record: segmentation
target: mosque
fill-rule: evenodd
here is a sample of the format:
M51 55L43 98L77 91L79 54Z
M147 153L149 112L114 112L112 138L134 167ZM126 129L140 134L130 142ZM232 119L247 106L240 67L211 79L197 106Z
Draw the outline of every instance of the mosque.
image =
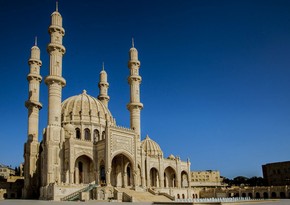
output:
M42 105L39 100L40 84L42 80L40 73L42 62L40 58L40 50L36 43L31 49L31 55L28 61L30 71L27 77L29 84L29 97L25 104L28 111L28 136L24 148L24 175L25 179L23 191L23 198L38 198L48 200L63 200L71 198L77 195L92 199L105 200L109 198L113 198L124 201L135 193L161 193L168 198L183 194L187 198L195 194L190 188L190 161L181 161L179 157L171 155L165 158L159 145L147 136L142 141L140 115L143 105L140 101L140 86L142 78L139 74L140 64L138 57L138 52L133 43L129 51L129 58L128 62L129 74L128 81L130 88L130 98L127 108L130 113L130 128L119 127L116 122L108 107L110 98L108 94L109 84L107 80L107 72L103 69L100 73L99 86L99 93L97 97L91 96L84 90L81 94L70 97L62 102L62 88L66 85L66 81L62 74L62 60L66 50L62 42L65 32L62 23L62 17L57 8L51 15L51 23L48 29L50 36L50 42L46 48L50 58L49 75L43 80L48 88L48 123L43 132L42 142L38 140L39 114Z

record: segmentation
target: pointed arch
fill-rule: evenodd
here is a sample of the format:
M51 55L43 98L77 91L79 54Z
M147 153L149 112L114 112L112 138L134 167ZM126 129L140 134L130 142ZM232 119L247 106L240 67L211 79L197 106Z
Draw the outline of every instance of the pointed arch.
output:
M175 169L170 166L168 166L164 171L164 187L175 187L177 186L176 181L176 173Z

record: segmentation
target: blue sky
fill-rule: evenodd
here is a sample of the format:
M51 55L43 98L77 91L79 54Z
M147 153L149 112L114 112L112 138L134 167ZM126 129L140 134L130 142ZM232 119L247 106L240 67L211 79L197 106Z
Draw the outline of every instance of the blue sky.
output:
M63 76L67 81L67 85L63 90L63 100L73 95L80 94L84 88L92 96L98 96L98 77L104 60L110 86L109 91L110 98L109 107L118 125L129 127L129 113L126 108L129 98L129 87L127 81L129 71L127 67L128 53L131 46L131 37L135 38L135 46L138 50L141 63L140 73L143 79L141 87L141 100L144 105L141 115L142 131L142 140L147 134L154 140L159 143L166 157L172 154L180 156L183 161L190 157L192 170L220 170L221 175L231 178L239 175L248 176L262 176L261 165L265 163L290 160L290 42L290 0L185 0L181 1L175 0L124 0L78 1L60 0L59 10L63 17L63 24L66 31L63 43L67 50L63 62ZM28 83L26 79L29 69L27 62L36 35L43 63L40 74L44 77L48 75L48 55L45 50L50 38L47 31L50 21L50 14L55 10L55 0L14 0L8 1L0 0L0 39L1 43L0 56L1 79L0 84L1 103L0 162L14 167L23 161L23 145L27 137L27 111L24 104L28 97ZM43 108L40 113L40 135L47 122L47 87L41 83L41 101Z

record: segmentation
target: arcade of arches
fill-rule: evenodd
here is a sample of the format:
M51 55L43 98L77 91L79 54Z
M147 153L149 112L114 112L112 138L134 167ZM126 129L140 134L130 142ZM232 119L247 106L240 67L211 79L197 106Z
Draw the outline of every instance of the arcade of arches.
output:
M206 190L201 190L200 193L200 197L217 197L217 193L219 196L230 197L248 197L256 199L269 199L282 198L280 199L290 198L290 187L286 186L266 186L260 187L256 186L258 187L246 187L240 188L242 187L218 188L214 188Z

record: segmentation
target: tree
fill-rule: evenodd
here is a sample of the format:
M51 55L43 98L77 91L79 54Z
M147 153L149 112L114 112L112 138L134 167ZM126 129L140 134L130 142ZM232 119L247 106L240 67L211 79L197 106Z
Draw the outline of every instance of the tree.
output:
M233 184L237 186L246 185L247 185L248 178L243 176L237 176L239 177L235 177L233 180Z
M251 186L264 186L266 185L265 180L261 177L255 177L257 176L253 177L249 179L248 180L248 185Z
M265 186L266 184L263 178L261 177L254 176L254 177L249 178L242 176L238 176L232 179L229 179L225 177L221 177L223 178L223 180L222 182L229 185L230 186L234 186L232 185L239 186Z

